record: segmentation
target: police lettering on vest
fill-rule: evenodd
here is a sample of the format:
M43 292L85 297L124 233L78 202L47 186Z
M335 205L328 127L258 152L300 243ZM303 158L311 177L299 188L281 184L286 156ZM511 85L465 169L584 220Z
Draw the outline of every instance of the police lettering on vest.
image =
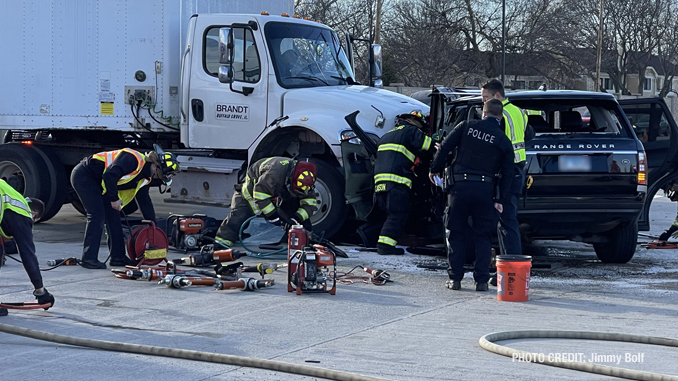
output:
M468 130L467 135L471 135L471 136L476 138L490 143L494 143L495 135L480 131L469 126Z

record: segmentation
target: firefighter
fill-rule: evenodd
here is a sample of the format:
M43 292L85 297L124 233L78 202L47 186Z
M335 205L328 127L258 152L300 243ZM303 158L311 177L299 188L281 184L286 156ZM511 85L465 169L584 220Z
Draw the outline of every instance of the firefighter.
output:
M375 194L375 201L379 208L386 213L386 219L381 229L377 243L377 252L381 255L403 255L405 250L396 247L398 237L406 224L409 213L410 197L410 191L412 187L413 167L417 161L417 156L427 155L432 149L432 139L426 135L429 131L429 126L423 115L417 110L410 113L398 115L396 127L384 134L378 142L377 157L374 168Z
M145 219L155 221L155 214L148 190L148 185L153 181L167 184L171 183L171 178L178 170L177 158L171 153L165 152L156 145L156 150L144 154L128 148L112 151L98 153L83 159L72 171L71 182L87 213L87 223L85 231L83 252L81 266L90 269L106 269L106 264L97 260L104 223L106 226L108 237L107 241L111 258L109 264L115 266L136 265L133 261L126 256L124 239L120 217L120 210L135 199Z
M528 127L528 119L524 111L511 103L505 97L505 90L502 82L497 79L492 79L481 86L481 95L484 103L493 98L501 101L503 106L503 120L504 132L511 142L514 150L514 159L513 174L507 200L503 207L502 219L503 225L507 232L504 242L507 254L522 254L521 236L517 217L518 203L525 182L526 174L525 169L526 159L525 146L526 134L528 135L528 139L534 135L533 130Z
M44 210L44 205L39 199L25 198L4 180L0 179L0 235L7 239L13 239L16 243L23 266L34 288L33 294L40 304L50 304L45 310L49 309L56 301L43 285L43 281L36 256L32 230L34 221L38 221ZM0 244L0 264L4 256L4 245ZM5 316L8 312L6 308L0 308L0 316Z
M507 192L513 180L513 148L509 140L502 131L501 124L503 107L500 100L488 100L483 106L483 121L465 121L456 126L453 130L443 141L431 164L429 177L435 185L435 176L439 176L447 160L449 153L456 149L456 155L452 168L453 184L450 191L453 198L447 209L446 227L449 231L449 245L452 250L448 252L448 272L450 279L446 284L448 288L459 291L464 274L464 265L467 249L467 238L472 237L475 250L475 266L474 277L477 291L487 291L490 277L489 268L491 257L491 240L493 229L496 223L496 211L503 214L503 204L507 202ZM499 185L499 199L495 193L495 178L497 173L501 174ZM472 228L468 223L472 217Z
M263 215L267 221L278 226L301 224L308 231L312 231L312 225L309 219L316 209L316 201L314 191L314 186L317 172L314 164L309 161L294 160L286 157L271 157L258 160L249 167L244 183L236 185L229 214L216 233L215 242L227 248L232 247L237 240L241 225L250 217L254 215Z

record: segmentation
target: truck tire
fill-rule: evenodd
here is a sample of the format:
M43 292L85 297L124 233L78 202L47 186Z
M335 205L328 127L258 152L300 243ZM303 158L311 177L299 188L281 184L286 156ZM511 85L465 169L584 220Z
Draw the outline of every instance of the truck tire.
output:
M637 220L622 227L617 228L608 235L608 242L602 243L594 243L593 246L598 258L604 263L616 263L621 264L629 262L635 254L637 244L638 228Z
M53 175L49 171L48 166L41 154L35 147L16 143L0 144L0 177L6 181L19 192L26 197L34 197L39 199L45 203L45 212L52 206L48 202L56 197L54 193L58 191L56 184L57 182ZM43 217L40 221L46 221L47 219Z
M50 181L50 199L45 202L45 212L39 221L46 221L50 219L58 213L66 200L68 185L68 181L64 167L61 160L50 147L42 146L34 146L34 149L40 154L46 165L51 176Z
M348 208L345 202L344 189L344 178L338 169L327 162L317 159L310 159L316 165L317 175L315 189L317 204L317 209L310 219L313 225L313 231L318 234L324 234L324 238L330 238L337 233L346 220Z

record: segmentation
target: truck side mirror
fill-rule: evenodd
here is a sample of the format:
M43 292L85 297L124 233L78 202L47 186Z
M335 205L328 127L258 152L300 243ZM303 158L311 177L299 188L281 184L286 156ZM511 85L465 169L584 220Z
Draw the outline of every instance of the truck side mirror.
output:
M370 54L370 69L371 77L370 79L372 86L379 88L383 88L382 75L382 50L380 44L372 44Z
M220 28L219 33L219 44L220 56L219 58L220 64L225 65L231 63L232 48L233 44L232 35L230 32L230 28Z
M218 74L218 78L219 82L224 83L232 83L233 79L233 73L232 66L230 65L223 65L219 67Z
M345 36L345 45L347 58L351 67L351 75L355 80L355 70L354 57L353 42L353 38L351 34L347 33Z
M233 70L232 66L234 49L232 28L220 28L219 33L219 61L221 65L218 71L218 80L222 83L232 83L233 79Z

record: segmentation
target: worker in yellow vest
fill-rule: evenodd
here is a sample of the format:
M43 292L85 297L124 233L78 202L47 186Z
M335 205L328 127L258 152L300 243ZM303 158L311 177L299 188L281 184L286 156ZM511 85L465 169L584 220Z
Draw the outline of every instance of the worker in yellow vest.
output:
M54 303L55 299L44 287L36 255L32 232L33 222L39 220L44 210L44 205L40 200L32 198L25 198L4 180L0 180L0 236L9 239L14 239L24 268L35 289L33 293L39 304L50 304L45 310L49 309ZM0 244L0 264L4 256L4 246ZM6 308L0 308L0 316L5 316L8 312Z
M504 132L511 141L514 152L514 164L513 177L508 196L508 202L504 203L501 215L503 226L507 232L504 242L506 254L522 254L521 237L517 217L518 203L526 178L525 166L526 162L525 141L534 136L534 132L528 125L528 119L526 113L521 109L510 103L506 97L503 83L497 79L492 79L481 86L481 95L484 103L493 98L501 101L503 105L503 120Z
M71 182L87 213L87 223L85 231L84 244L81 266L90 269L106 269L106 263L98 261L98 255L101 237L105 223L108 235L107 241L111 258L109 264L113 266L135 265L133 261L126 256L120 213L123 208L135 199L145 219L155 221L155 214L148 190L148 185L156 179L168 185L173 175L179 170L176 158L172 153L164 152L159 146L155 145L156 150L144 154L128 148L94 154L82 160L72 171Z

